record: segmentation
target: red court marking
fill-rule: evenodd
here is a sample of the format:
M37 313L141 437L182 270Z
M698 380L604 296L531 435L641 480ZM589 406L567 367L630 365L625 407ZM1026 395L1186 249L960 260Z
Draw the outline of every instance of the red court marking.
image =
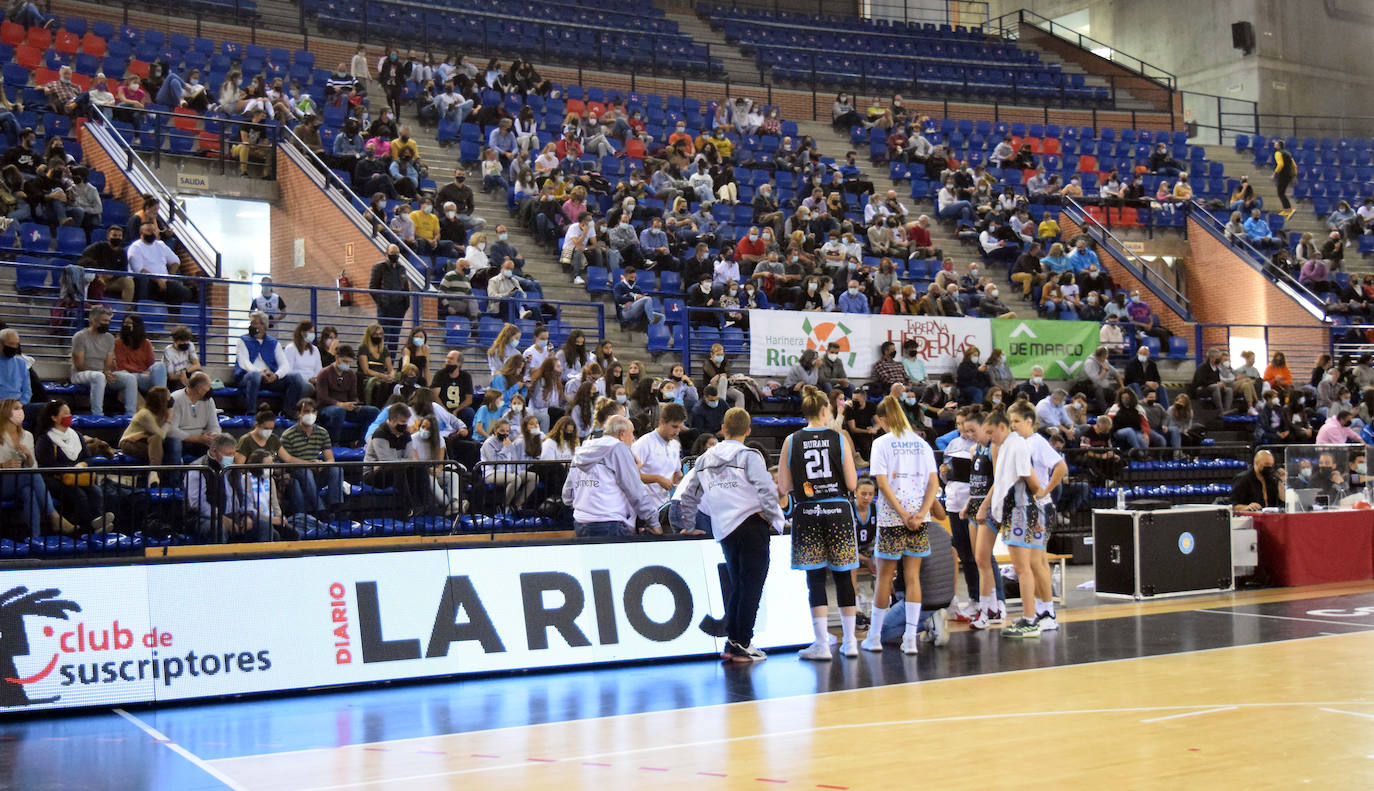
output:
M1191 751L1195 752L1200 751L1200 748L1189 748L1189 751Z
M125 742L124 738L120 737L100 737L96 739L99 742ZM0 737L0 740L8 740L14 737Z
M710 772L701 771L696 773L699 775L714 777L719 777L723 778L728 776L724 773Z
M609 767L613 764L599 762L582 762L582 765L586 766Z
M662 772L668 771L668 768L656 767L647 767L643 766L638 768L643 771Z
M835 789L839 791L847 791L849 787L843 786L823 784L817 784L817 788L831 789Z
M761 782L777 784L785 784L789 782L789 781L781 779L759 778L756 778L756 781Z
M471 754L470 757L483 758L490 758L492 759L501 757L499 755L483 754Z
M555 759L533 758L527 758L526 761L531 762L552 763L556 762Z
M364 750L369 751L389 751L388 748L380 747L365 747Z
M167 744L174 743L169 739L154 739L153 742L160 744Z
M443 751L421 750L417 752L421 754L442 755L447 754Z

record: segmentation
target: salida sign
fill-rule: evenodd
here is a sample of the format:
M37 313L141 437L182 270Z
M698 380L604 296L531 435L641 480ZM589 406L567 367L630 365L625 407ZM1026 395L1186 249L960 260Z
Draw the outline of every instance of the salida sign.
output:
M710 540L656 544L599 544L469 549L0 572L0 709L60 708L244 694L410 678L714 654L722 642L694 627L700 620L723 612L718 546ZM788 540L775 539L772 574L764 594L756 643L768 647L809 643L812 631L804 601L804 576L787 571Z

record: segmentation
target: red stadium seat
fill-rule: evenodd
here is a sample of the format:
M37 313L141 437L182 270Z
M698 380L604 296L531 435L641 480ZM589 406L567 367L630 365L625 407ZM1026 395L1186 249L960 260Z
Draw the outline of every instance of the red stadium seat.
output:
M52 34L50 30L46 28L36 27L34 28L29 28L27 32L27 43L32 46L40 50L46 50L52 43Z
M105 58L107 51L107 43L105 39L92 33L86 33L81 40L81 51L87 54L100 58Z
M15 62L32 72L40 66L42 62L42 51L27 45L22 44L16 47L15 54Z
M179 107L174 110L174 127L179 130L188 132L197 131L199 127L199 122L195 116L195 112L187 108Z
M1096 157L1092 155L1085 154L1080 156L1078 169L1082 172L1098 172L1098 163Z
M17 47L25 42L27 31L23 26L9 21L4 21L0 26L0 42L13 47Z
M133 74L143 79L147 79L149 74L149 63L135 59L130 61L126 70L126 74Z
M79 51L81 39L68 31L61 31L56 35L55 46L57 51L65 55L75 55Z
M643 160L647 153L644 143L638 139L627 139L624 152L627 157L639 160Z

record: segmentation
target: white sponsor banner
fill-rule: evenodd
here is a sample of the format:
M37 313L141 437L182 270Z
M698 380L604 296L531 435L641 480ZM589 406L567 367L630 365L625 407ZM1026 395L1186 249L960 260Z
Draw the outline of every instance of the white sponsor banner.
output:
M930 375L954 372L967 346L977 346L985 360L992 345L991 320L978 318L951 318L928 316L868 315L791 311L752 310L750 314L750 373L755 376L784 377L807 348L823 354L830 342L838 343L846 371L855 378L868 377L883 342L892 341L900 348L906 340L915 339L920 343L920 355Z
M698 629L703 618L723 616L723 556L713 540L437 550L81 568L0 571L0 708L11 711L186 699L416 678L715 654L725 642ZM790 537L775 537L754 643L764 647L800 645L812 641L804 575L789 569Z

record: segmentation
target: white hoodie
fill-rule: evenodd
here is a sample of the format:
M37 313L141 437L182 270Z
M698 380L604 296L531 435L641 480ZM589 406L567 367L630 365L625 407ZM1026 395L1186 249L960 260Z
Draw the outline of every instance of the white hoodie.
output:
M638 467L630 447L616 437L604 436L581 444L574 455L562 494L563 503L572 504L574 521L584 523L621 521L633 528L636 515L657 524L659 503L650 494L640 480Z
M721 542L751 515L758 514L769 523L775 532L782 534L785 520L779 505L776 485L761 454L736 440L725 440L714 446L696 460L691 476L684 478L680 485L678 520L674 527L681 530L695 526L696 514L703 500L709 500L713 537Z

